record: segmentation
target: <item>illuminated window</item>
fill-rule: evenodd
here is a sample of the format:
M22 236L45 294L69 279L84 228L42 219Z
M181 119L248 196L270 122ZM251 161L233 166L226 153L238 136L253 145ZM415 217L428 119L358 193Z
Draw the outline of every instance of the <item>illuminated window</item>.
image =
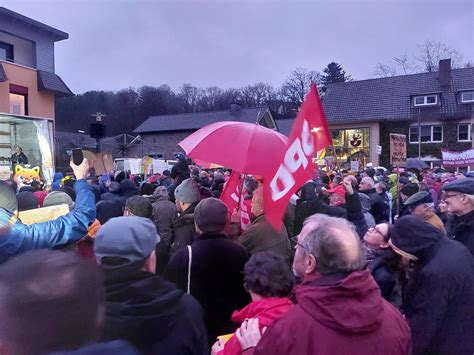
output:
M18 115L27 115L27 96L22 94L12 93L9 94L10 106L10 113Z

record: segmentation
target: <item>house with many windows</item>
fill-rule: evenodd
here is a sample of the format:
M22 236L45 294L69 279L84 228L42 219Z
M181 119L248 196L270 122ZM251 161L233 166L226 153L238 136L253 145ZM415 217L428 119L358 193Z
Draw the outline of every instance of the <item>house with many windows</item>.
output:
M420 157L433 166L441 166L441 148L453 151L462 151L472 147L472 123L474 119L474 68L451 69L451 60L440 60L438 72L424 73L366 80L329 84L323 100L323 104L333 139L335 151L328 154L336 154L341 162L349 167L350 161L359 160L365 164L371 162L375 165L389 166L389 133L395 133L407 135L407 157ZM283 133L289 134L293 120L277 120L277 125ZM376 145L382 146L382 154L377 155Z
M64 32L0 6L0 178L4 178L13 171L10 158L16 146L20 146L27 157L30 165L35 166L40 166L43 174L46 179L50 178L54 168L53 141L55 110L55 97L73 95L64 82L55 72L54 46L56 42L68 39L68 34Z

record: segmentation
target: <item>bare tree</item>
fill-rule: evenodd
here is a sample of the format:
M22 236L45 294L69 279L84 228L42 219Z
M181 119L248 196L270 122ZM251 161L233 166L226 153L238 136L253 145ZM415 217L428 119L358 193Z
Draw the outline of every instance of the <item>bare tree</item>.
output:
M444 59L451 58L451 61L453 68L460 67L462 60L462 55L456 50L443 44L442 42L426 41L426 42L417 46L420 52L419 54L414 56L415 60L419 62L422 66L424 71L429 72L433 72L438 71L439 60Z
M247 107L255 107L264 105L271 100L273 100L277 97L275 91L271 85L264 83L259 83L252 85L248 85L240 89L241 95L240 94L241 100L243 105Z
M446 59L451 58L452 68L458 68L462 66L462 56L459 51L447 46L441 42L427 41L422 44L417 45L418 49L418 53L410 57L409 55L405 54L393 58L391 62L387 64L379 62L375 68L373 75L376 77L384 77L425 72L433 72L438 71L439 61L442 59ZM464 65L464 67L468 67L470 63L469 62Z
M179 96L180 97L184 99L189 107L188 111L193 112L199 111L198 110L198 103L203 94L203 90L194 86L190 84L183 84L180 89Z
M292 72L290 76L286 79L281 88L281 95L283 100L292 102L293 103L299 105L303 102L306 94L309 90L312 83L318 84L321 80L321 76L318 72L305 69L306 68L298 68Z
M417 68L416 64L411 61L409 59L407 54L404 54L398 57L394 57L393 60L398 67L401 71L401 73L406 75L409 74L416 72Z
M379 62L375 68L374 73L373 71L373 76L379 78L389 77L397 75L397 70L392 66L385 64Z

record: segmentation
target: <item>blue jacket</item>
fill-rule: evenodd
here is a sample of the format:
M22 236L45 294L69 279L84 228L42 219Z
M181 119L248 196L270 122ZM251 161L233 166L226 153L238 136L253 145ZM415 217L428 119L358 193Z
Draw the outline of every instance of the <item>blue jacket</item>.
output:
M79 240L87 234L89 224L95 220L96 214L95 199L93 193L89 190L87 182L84 178L75 183L76 198L75 207L70 213L55 220L46 222L33 224L29 226L17 221L4 235L0 236L0 264L6 261L9 257L34 249L50 248L64 245Z

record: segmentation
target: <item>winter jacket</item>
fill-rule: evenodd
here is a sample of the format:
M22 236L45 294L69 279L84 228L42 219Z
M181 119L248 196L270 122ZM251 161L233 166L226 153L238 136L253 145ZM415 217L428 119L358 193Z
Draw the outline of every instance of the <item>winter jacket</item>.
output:
M377 193L375 189L370 189L372 190L360 191L360 192L365 194L369 196L371 204L370 212L373 216L376 224L385 223L383 222L388 222L388 207L385 203L381 196Z
M171 255L174 255L179 249L192 243L198 234L195 228L194 217L194 210L198 203L198 202L192 204L183 212L179 216L173 223L171 245Z
M432 236L424 236L426 247L420 248L420 243L415 244L418 251L403 250L419 258L403 292L403 310L412 330L413 344L413 354L472 354L474 350L474 339L472 331L474 327L474 260L466 248L462 244L444 237L440 233Z
M165 197L160 196L159 199L154 201L153 205L152 219L156 225L158 233L162 240L166 241L167 244L170 244L172 237L172 233L173 223L177 218L177 210L175 204L174 204L168 200L167 196Z
M191 293L203 307L206 326L211 345L215 342L215 338L220 335L232 333L237 329L230 319L233 311L242 308L249 303L250 298L243 286L243 269L248 257L244 248L228 239L225 234L215 234L205 233L198 236L191 246L192 254L190 289ZM187 290L189 257L188 248L182 248L173 256L164 273L164 277L175 284L182 290Z
M354 272L348 275L337 274L321 276L314 281L304 283L295 289L297 304L284 315L281 319L270 325L255 349L244 354L301 355L325 355L329 354L348 355L356 355L379 354L388 355L411 354L410 330L405 320L398 310L381 297L379 289L368 270Z
M174 204L168 200L168 196L155 196L156 199L152 206L153 206L152 218L157 228L158 233L160 236L160 241L157 245L156 250L156 273L161 275L170 259L171 244L173 231L173 224L177 217L177 210L175 204Z
M289 311L294 304L287 298L278 298L265 298L259 301L253 302L248 305L243 309L239 311L235 311L232 315L232 321L237 324L242 324L246 319L255 318L259 318L259 326L261 330L279 319ZM241 355L242 350L235 334L226 342L224 349L216 354L220 355Z
M171 179L177 179L176 186L178 186L183 181L189 178L190 178L190 172L189 167L186 162L187 161L181 160L179 160L172 168L170 174Z
M101 224L105 224L109 219L121 216L123 215L125 205L128 198L134 196L138 194L138 190L135 184L130 180L123 180L120 184L120 192L119 197L110 200L102 201L97 204L97 218Z
M75 208L69 213L54 220L30 225L26 225L18 221L0 235L0 264L4 262L11 256L34 249L51 248L65 245L69 243L78 241L87 234L89 224L95 220L96 212L94 197L88 186L86 179L80 179L75 183L76 199Z
M468 248L472 255L474 255L474 210L465 215L458 217L458 224L454 228L453 234L454 236L454 240L458 241L465 245Z
M298 235L303 227L304 220L308 217L314 214L319 213L324 214L335 217L339 217L346 218L347 214L346 210L340 206L330 206L319 199L305 201L298 203L295 209L294 235Z
M264 251L272 252L282 257L289 262L291 251L291 247L286 228L283 224L280 231L276 231L263 214L259 216L257 216L250 226L237 240L238 243L245 247L249 254L252 255L257 252Z
M347 194L345 195L346 201L346 205L336 206L330 206L319 200L315 200L304 202L296 207L295 228L294 234L296 235L300 233L305 219L310 216L317 213L325 214L331 216L349 219L348 220L353 223L360 238L364 236L368 228L366 219L363 213L362 207L359 195L356 191L351 195Z
M390 301L395 285L396 285L397 275L392 268L390 264L393 257L392 250L388 250L376 256L373 260L369 262L368 267L373 277L380 289L383 298Z
M103 341L122 339L127 340L143 354L204 354L208 353L207 337L202 316L202 309L193 297L177 289L174 285L151 273L143 271L135 264L127 267L117 268L103 267L105 279L106 299L106 317L101 337Z

